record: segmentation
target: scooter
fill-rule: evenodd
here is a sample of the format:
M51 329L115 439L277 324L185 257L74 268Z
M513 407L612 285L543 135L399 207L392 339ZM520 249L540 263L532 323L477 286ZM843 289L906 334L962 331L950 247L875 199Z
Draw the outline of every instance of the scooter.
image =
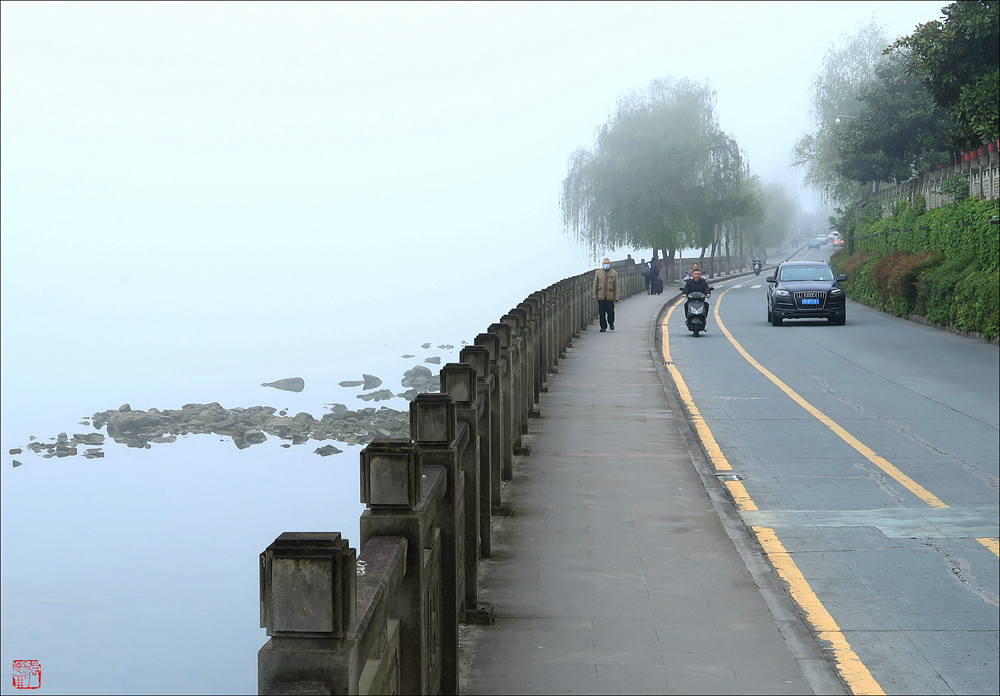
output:
M754 260L753 265L753 269L755 276L759 276L761 269L761 262L758 260Z
M694 337L699 337L700 332L704 331L707 321L707 314L708 306L706 302L707 297L705 293L697 292L692 292L688 294L686 303L687 311L686 323L689 330L693 332ZM709 294L715 289L710 287Z

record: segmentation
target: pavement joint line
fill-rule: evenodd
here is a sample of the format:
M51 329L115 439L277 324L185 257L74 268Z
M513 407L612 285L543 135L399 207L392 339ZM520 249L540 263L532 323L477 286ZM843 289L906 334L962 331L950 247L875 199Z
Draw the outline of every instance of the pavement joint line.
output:
M797 393L783 381L771 372L750 355L728 330L722 320L720 310L722 300L729 289L725 289L716 302L713 314L720 329L741 356L790 398L798 404L864 457L933 508L948 508L949 506L873 450L864 444L836 422Z

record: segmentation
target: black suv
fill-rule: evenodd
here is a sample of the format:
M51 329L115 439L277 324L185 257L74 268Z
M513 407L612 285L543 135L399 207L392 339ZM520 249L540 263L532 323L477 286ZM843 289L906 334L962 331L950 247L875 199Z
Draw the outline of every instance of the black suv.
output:
M834 324L843 326L846 322L846 296L839 283L847 280L846 275L835 276L832 267L826 262L806 261L782 262L766 281L769 285L767 293L767 320L774 326L781 326L784 319L801 318L825 318Z

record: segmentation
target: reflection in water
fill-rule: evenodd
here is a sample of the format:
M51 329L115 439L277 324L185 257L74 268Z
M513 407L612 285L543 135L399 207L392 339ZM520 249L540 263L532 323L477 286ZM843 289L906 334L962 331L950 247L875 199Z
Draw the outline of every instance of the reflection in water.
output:
M299 377L281 379L273 382L262 383L261 386L274 388L276 389L298 393L303 391L305 387L305 381L300 377Z

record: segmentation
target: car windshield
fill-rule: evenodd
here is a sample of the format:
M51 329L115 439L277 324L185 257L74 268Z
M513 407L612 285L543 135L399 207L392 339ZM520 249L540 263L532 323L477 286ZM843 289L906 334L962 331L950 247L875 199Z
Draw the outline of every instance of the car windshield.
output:
M794 266L781 269L780 279L784 281L831 281L834 279L832 269L828 266Z

